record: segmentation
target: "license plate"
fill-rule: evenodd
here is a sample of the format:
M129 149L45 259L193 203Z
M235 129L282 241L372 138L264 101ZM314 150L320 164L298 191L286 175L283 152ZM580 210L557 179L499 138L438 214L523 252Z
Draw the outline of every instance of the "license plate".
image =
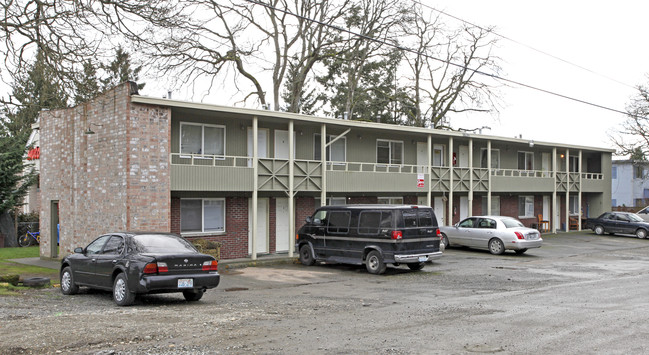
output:
M193 286L193 279L178 279L178 288L192 288Z
M428 257L426 256L421 256L418 258L419 262L426 262L428 259Z

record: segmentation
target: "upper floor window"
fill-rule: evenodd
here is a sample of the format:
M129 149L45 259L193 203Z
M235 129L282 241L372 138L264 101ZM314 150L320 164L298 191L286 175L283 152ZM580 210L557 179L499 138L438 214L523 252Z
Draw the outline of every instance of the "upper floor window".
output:
M403 141L381 140L377 140L377 163L384 164L388 164L401 165L403 162Z
M342 162L346 161L346 137L342 137L327 146L326 151L326 161L334 161ZM314 134L314 160L321 160L321 134ZM332 135L328 135L326 140L327 144L337 136Z
M518 169L521 170L534 170L534 153L532 152L519 151L518 154Z
M497 149L492 149L491 152L491 166L489 166L493 169L499 169L500 167L500 151ZM481 152L481 168L488 168L487 163L487 149L482 147Z
M639 179L643 178L644 174L644 171L643 166L639 165L634 165L633 168L633 178Z
M579 157L577 156L569 156L569 172L578 172L579 170Z
M612 179L617 179L617 166L613 166L615 167L612 167Z
M444 147L443 145L435 144L433 147L432 162L432 166L444 166Z
M180 123L180 154L187 154L220 155L225 155L225 126L201 124L189 123Z

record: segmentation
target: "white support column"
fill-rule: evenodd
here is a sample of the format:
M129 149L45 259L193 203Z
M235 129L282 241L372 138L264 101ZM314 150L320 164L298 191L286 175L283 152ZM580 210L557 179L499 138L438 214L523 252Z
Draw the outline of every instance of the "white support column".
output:
M469 211L468 215L471 216L473 215L472 210L473 212L473 193L474 195L473 188L473 143L472 138L469 138L468 148L469 152L468 160L469 159L468 165L469 167L469 182L468 203L468 207ZM489 213L485 213L483 210L483 214L491 214Z
M487 210L490 212L492 209L492 165L491 158L492 160L491 149L491 140L487 140L487 157L488 177L488 181L487 202Z
M428 206L432 206L432 186L431 175L432 147L432 136L428 133L427 140L427 169L425 177L427 176L427 183L428 187L427 196L427 204Z
M559 218L560 214L557 208L557 149L553 147L552 154L552 173L554 177L553 191L552 195L551 218L551 229L553 234L556 234L559 224Z
M454 185L453 176L453 137L449 137L448 157L449 171L449 196L448 200L449 204L448 209L448 214L449 218L447 224L449 226L453 225L453 210L454 212L453 203L453 183Z
M327 187L326 180L326 151L327 147L326 140L326 125L322 123L321 128L321 171L322 175L321 184L321 206L326 205L326 185Z
M582 211L582 186L583 182L582 179L582 150L579 150L578 161L579 186L578 191L578 206L577 204L578 212L578 230L581 231Z
M294 121L290 119L288 128L289 152L289 188L288 199L289 221L289 257L293 257L294 253L295 245L295 219L294 196L294 154L295 150L294 133Z
M251 239L251 259L256 261L257 257L256 249L257 235L258 206L258 117L254 116L252 124L253 155L252 159L253 175L252 209L251 228L250 227Z
M566 185L565 204L565 227L564 231L567 232L569 231L569 205L570 185L570 181L569 160L570 160L569 149L566 149L565 158Z

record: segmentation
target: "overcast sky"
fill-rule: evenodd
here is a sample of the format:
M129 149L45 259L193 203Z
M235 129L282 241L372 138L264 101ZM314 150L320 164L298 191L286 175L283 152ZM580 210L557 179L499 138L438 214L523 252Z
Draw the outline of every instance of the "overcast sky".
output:
M624 0L617 1L583 0L533 2L516 0L451 0L429 1L424 0L426 4L483 27L494 26L499 34L595 72L586 71L502 38L496 53L502 59L503 77L589 102L623 111L630 98L636 91L633 86L646 83L649 70L649 48L646 44L649 31L649 2ZM524 88L502 88L502 98L506 106L501 111L499 122L484 117L484 123L493 129L482 133L511 137L520 135L535 140L614 148L606 133L615 129L626 119L623 115Z

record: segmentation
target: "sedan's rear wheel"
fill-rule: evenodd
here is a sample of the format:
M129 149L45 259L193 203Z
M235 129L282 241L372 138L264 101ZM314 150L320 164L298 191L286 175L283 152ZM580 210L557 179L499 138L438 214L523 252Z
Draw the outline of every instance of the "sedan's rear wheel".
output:
M442 242L445 248L448 248L450 244L447 236L443 233L442 234Z
M603 226L599 225L594 228L594 232L598 235L602 235L604 233L604 229Z
M525 253L528 249L518 249L520 250L515 250L515 252L517 255L521 255Z
M185 290L187 291L183 291L183 295L186 300L190 302L197 301L201 299L205 291L201 290Z
M647 237L647 231L643 229L638 229L635 234L638 238L643 239Z
M118 306L127 306L131 305L134 301L135 297L134 293L130 292L127 281L126 277L124 273L120 273L115 279L113 289L113 298L115 302Z
M70 267L65 267L62 271L60 277L60 282L61 292L65 295L72 295L78 293L78 287L75 283Z
M497 255L503 254L505 250L504 244L501 240L497 238L494 238L489 241L488 247L489 245L489 250L492 254Z

